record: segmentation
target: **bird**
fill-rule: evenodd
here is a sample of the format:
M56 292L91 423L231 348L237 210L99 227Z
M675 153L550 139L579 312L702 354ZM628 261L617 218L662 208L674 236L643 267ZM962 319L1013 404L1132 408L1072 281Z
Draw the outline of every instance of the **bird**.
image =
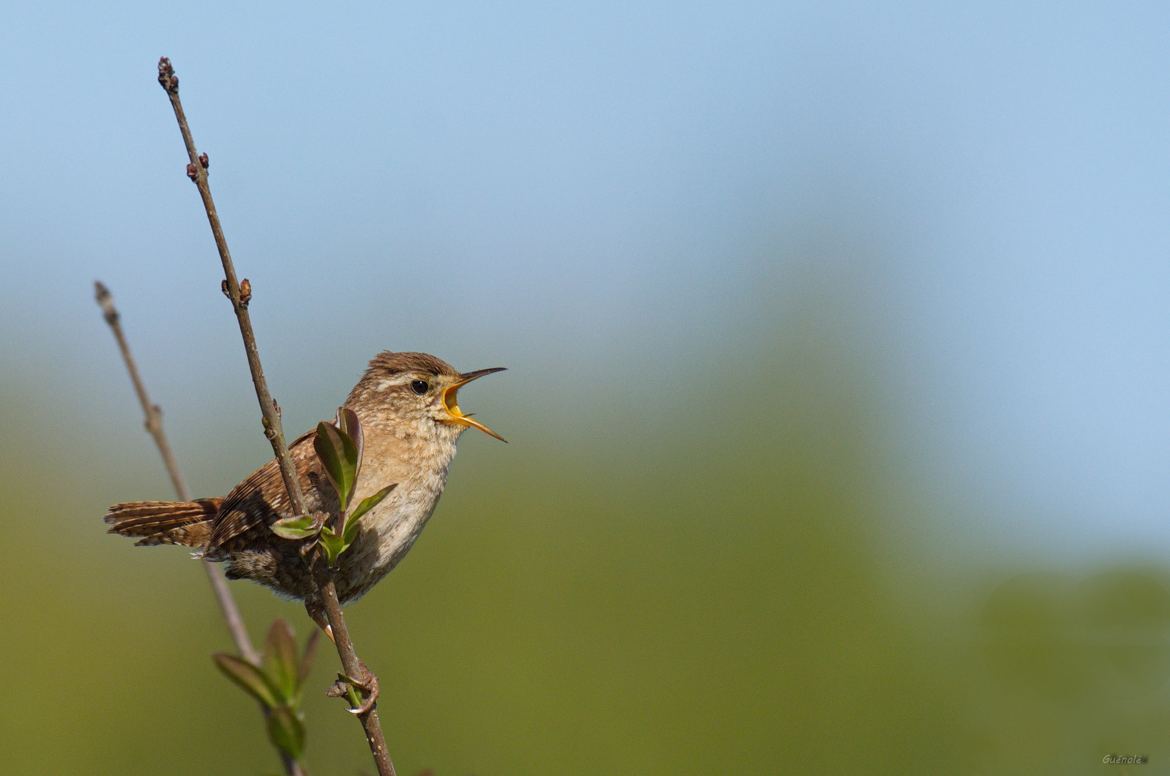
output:
M384 351L375 356L344 402L343 409L353 410L360 421L364 443L360 477L350 503L356 503L391 485L395 487L362 518L354 544L340 556L334 578L340 603L356 601L395 568L413 545L433 513L443 491L459 437L470 427L503 441L503 437L458 407L458 392L465 384L505 369L500 367L461 373L441 359L425 353ZM302 542L278 536L270 527L278 520L296 517L283 482L278 462L271 459L221 498L203 498L190 501L141 501L113 504L104 518L110 533L136 538L139 546L180 545L192 548L197 557L225 564L228 579L248 579L269 587L279 595L303 601L311 617L329 633ZM314 450L316 428L291 442L289 449L309 513L337 514L340 500Z

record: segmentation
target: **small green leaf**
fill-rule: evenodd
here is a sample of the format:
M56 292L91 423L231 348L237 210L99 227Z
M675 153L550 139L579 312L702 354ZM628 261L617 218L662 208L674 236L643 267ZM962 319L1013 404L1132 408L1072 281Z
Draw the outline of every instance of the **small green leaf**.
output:
M305 740L305 729L299 715L287 706L281 706L271 710L268 716L267 723L268 731L271 741L280 749L294 759L299 759L303 753Z
M352 684L347 684L346 697L351 709L356 709L360 707L362 702L355 688Z
M336 567L338 558L348 547L344 542L342 537L326 526L322 531L320 539L321 545L325 552L329 566Z
M215 653L212 657L218 668L230 679L267 708L271 709L277 706L277 693L269 680L258 667L236 656L225 653Z
M274 522L269 526L271 531L279 537L292 540L300 540L313 537L318 533L319 528L312 515L301 515L295 517L283 518Z
M354 477L355 483L358 481L364 453L364 435L359 418L353 410L340 406L337 413L337 425L339 429L353 440L356 453L355 460L355 470Z
M331 424L321 421L317 427L317 431L314 443L314 449L338 495L342 513L346 511L356 481L357 459L357 452L354 440Z
M343 536L347 545L353 543L357 536L357 522L368 512L380 503L393 489L397 487L397 483L393 483L361 501L346 520Z
M272 623L266 639L262 663L265 674L278 692L279 697L287 704L295 704L299 690L299 672L297 647L292 629L284 619L277 619Z

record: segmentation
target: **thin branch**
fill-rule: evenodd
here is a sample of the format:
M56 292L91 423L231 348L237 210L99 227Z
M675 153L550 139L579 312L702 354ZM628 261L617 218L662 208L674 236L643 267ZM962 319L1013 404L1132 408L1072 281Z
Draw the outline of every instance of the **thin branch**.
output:
M120 322L120 314L107 287L98 280L95 284L95 298L115 338L145 417L145 427L155 442L179 500L190 501L191 497L163 428L161 407L152 403L142 380ZM204 560L200 562L205 570L225 622L238 651L243 658L254 665L260 665L260 657L251 641L239 609L222 573L208 561ZM278 748L286 774L290 776L305 776L301 765Z
M163 429L161 408L150 400L120 323L120 315L106 286L100 282L95 282L96 299L116 340L140 404L145 416L145 427L157 446L178 497L181 501L190 501L191 497ZM252 664L259 664L259 656L249 637L238 608L221 572L205 560L202 564L205 569L233 640L241 655Z
M198 153L179 96L179 80L168 58L164 57L159 60L158 79L169 97L189 158L187 174L198 188L221 260L225 277L223 289L230 300L237 318L263 421L264 433L270 442L295 514L307 513L302 491L283 433L279 410L271 395L264 375L248 310L252 286L246 278L241 288L212 197L207 176L208 156ZM350 677L370 676L356 652L343 616L332 574L316 549L312 563L316 584L345 674ZM395 776L395 771L388 752L375 703L367 713L359 715L371 753L381 776Z

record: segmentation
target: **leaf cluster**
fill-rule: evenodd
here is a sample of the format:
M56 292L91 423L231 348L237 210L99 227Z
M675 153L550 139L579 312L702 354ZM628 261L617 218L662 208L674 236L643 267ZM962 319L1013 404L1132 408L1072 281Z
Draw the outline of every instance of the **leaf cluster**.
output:
M212 658L220 671L264 707L269 738L275 746L295 760L299 760L303 754L305 742L305 729L301 701L303 684L310 670L315 649L315 633L303 652L299 652L291 626L282 619L276 619L268 632L259 666L231 653L215 653Z
M364 452L364 437L359 418L353 410L339 407L335 423L321 422L317 426L314 442L314 450L331 484L338 496L339 508L330 525L328 516L300 515L279 520L272 524L271 529L277 536L292 540L311 540L304 549L309 551L314 543L319 543L330 567L336 568L340 557L357 539L360 519L376 506L396 487L396 483L382 488L356 505L352 503L358 484Z

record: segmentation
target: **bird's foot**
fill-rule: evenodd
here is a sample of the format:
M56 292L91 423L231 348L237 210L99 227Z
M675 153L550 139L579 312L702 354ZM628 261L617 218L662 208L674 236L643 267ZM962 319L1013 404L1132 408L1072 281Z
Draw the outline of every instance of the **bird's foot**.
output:
M360 677L351 677L339 672L337 681L328 689L326 694L331 697L343 697L348 699L351 706L350 713L360 717L369 714L375 706L380 695L380 686L378 677L359 659ZM359 699L359 692L363 697Z

